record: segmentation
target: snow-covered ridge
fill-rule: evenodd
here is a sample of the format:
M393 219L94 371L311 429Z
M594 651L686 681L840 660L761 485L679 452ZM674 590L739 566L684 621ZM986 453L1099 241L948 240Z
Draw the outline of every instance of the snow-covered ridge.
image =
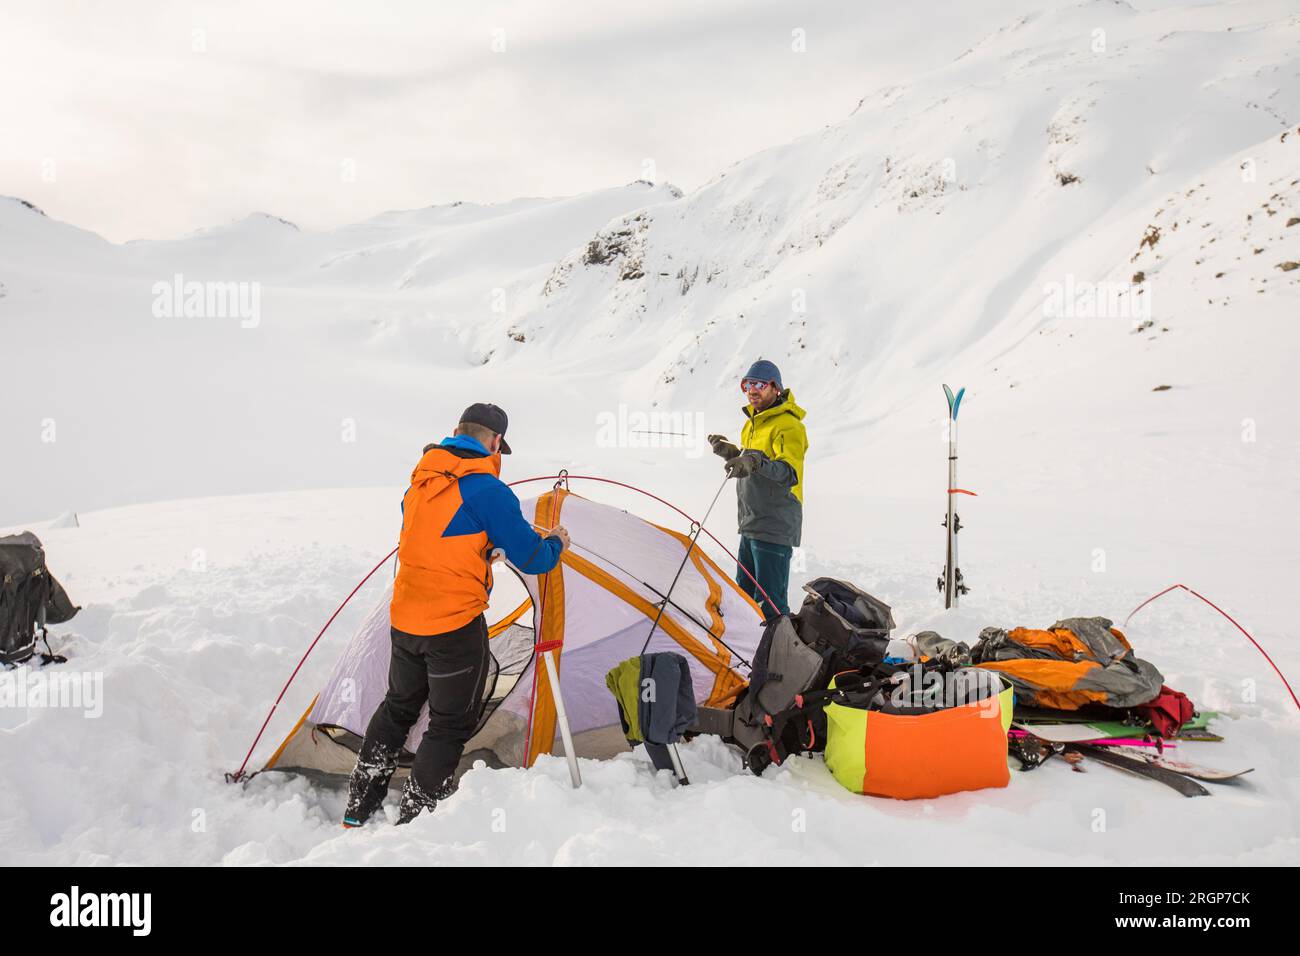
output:
M1045 325L1042 286L1072 273L1079 281L1103 281L1092 260L1097 247L1130 247L1124 215L1214 173L1222 192L1243 180L1228 158L1267 147L1300 120L1300 85L1294 82L1300 18L1280 4L1217 5L1146 12L1109 1L1062 5L1007 23L945 68L875 92L843 123L740 162L694 194L614 222L556 266L539 302L513 323L530 341L560 349L576 334L571 324L551 320L577 311L593 317L581 329L625 348L628 337L637 339L638 381L662 402L690 402L728 380L757 352L782 356L829 401L846 401L863 379L895 386L874 389L871 403L880 414L908 397L907 383L945 367L959 348L1003 336L1027 322Z

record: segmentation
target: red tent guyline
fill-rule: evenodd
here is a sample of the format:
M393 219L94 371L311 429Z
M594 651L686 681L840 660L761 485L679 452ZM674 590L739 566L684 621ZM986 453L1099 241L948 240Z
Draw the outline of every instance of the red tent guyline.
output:
M1290 694L1298 709L1300 709L1300 701L1286 677L1271 657L1253 637L1234 619L1214 603L1193 589L1181 583L1176 583L1150 597L1137 606L1128 616L1125 620L1125 627L1135 614L1149 604L1169 593L1178 589L1185 590L1212 608L1226 619L1243 634L1262 655L1280 679Z

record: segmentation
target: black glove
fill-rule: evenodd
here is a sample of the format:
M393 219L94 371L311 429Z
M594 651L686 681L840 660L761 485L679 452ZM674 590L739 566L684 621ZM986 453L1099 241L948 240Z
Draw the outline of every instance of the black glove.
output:
M712 449L713 453L729 461L741 454L741 450L734 444L728 441L724 436L715 434L716 435L709 435L707 439Z
M748 478L758 471L764 460L756 453L744 453L727 461L725 468L726 473L729 478Z

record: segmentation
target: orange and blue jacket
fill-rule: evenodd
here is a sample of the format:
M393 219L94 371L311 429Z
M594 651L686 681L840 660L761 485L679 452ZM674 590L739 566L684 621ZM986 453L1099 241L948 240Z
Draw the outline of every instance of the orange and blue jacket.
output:
M520 572L537 575L552 570L560 560L561 542L557 537L540 537L523 516L519 501L511 489L499 479L500 455L490 455L480 443L468 436L455 436L427 448L415 468L402 504L403 522L398 551L400 565L394 584L389 620L393 628L411 635L438 635L467 625L487 608L492 584L491 554L499 548Z

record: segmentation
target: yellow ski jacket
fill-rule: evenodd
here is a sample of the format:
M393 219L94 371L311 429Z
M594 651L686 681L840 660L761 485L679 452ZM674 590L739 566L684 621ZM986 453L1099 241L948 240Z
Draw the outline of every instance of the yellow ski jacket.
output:
M760 451L766 461L752 476L738 480L737 491L739 532L746 537L777 544L795 546L800 545L804 494L804 462L808 441L803 421L806 411L795 402L792 391L787 388L772 406L755 414L748 405L743 408L747 420L742 428L740 445L744 451Z

